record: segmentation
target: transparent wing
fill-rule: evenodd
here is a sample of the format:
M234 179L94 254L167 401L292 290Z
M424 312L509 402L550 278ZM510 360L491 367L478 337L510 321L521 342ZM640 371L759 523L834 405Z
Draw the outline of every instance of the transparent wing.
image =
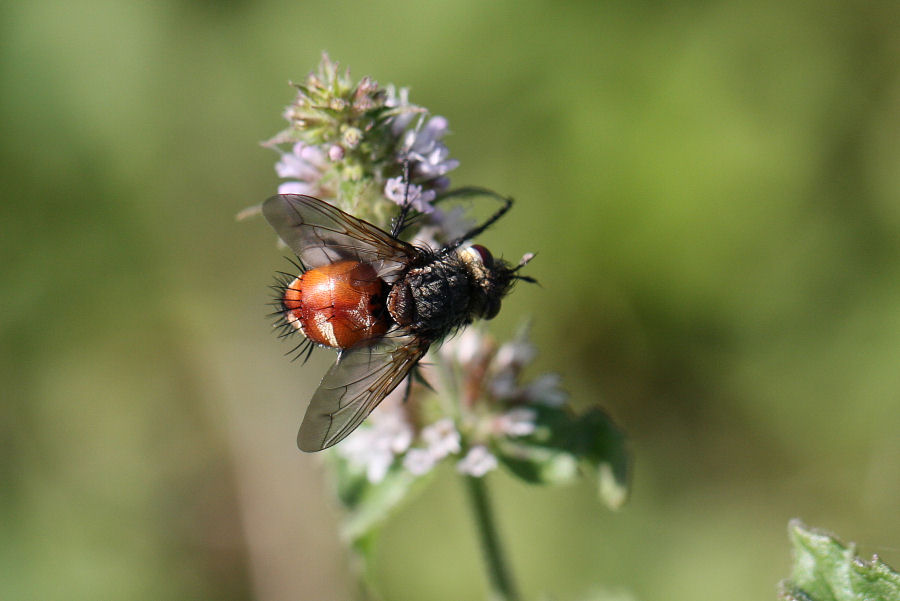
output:
M392 275L400 271L416 253L415 247L391 237L388 233L365 221L356 218L325 202L310 196L286 194L271 197L262 204L263 215L279 236L308 267L320 267L340 260L351 259L367 263L373 266L380 277L390 281Z
M341 352L336 363L327 372L312 399L305 415L298 434L298 446L302 451L313 452L327 448L341 441L360 425L375 408L403 379L428 349L428 344L410 336L396 338L386 337L373 346L355 348Z

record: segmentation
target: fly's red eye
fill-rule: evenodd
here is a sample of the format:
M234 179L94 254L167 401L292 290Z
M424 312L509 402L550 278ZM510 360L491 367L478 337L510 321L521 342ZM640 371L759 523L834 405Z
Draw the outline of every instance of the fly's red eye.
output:
M481 260L482 264L489 268L493 266L494 260L492 255L489 250L485 247L478 244L473 244L470 248L477 253Z

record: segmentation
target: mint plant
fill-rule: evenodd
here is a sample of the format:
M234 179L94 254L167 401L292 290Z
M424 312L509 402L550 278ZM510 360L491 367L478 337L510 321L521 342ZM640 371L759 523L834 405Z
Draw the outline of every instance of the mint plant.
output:
M596 406L580 413L573 410L558 375L548 373L526 379L524 369L536 359L537 351L524 328L509 341L499 342L480 326L470 326L442 343L433 345L412 386L397 386L358 429L332 449L323 452L333 475L337 496L344 509L343 536L369 566L381 524L401 503L426 482L438 464L451 463L467 489L482 545L493 599L515 600L518 594L495 522L485 476L503 467L516 477L533 484L563 484L591 475L597 480L600 499L614 509L626 500L629 462L624 433ZM493 201L507 199L483 187L450 188L449 174L460 165L444 143L449 121L410 101L408 88L382 87L367 76L356 82L324 54L317 70L297 85L295 101L283 112L289 126L262 145L279 153L275 169L282 181L277 193L312 195L389 232L401 208L415 214L402 236L413 244L434 249L465 234L474 223L458 200L481 196ZM242 216L259 212L251 207ZM369 569L362 570L371 585ZM532 258L525 254L520 266Z

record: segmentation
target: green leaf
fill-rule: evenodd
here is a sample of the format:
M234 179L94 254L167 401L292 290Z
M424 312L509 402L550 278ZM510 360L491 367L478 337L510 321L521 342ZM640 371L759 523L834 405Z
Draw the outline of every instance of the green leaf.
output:
M789 526L789 533L793 542L794 564L791 579L781 583L780 597L786 601L900 601L900 575L875 556L868 562L857 557L855 545L845 545L828 533L809 529L798 520L792 520Z
M611 509L619 509L627 499L630 459L626 447L625 433L615 425L606 413L596 407L581 416L576 425L575 439L581 451L582 458L596 471L598 479L598 491L601 498Z
M499 459L511 472L529 483L542 484L559 484L573 481L578 474L578 468L596 475L598 479L598 490L601 498L610 508L617 509L627 500L628 484L629 458L624 434L601 409L593 408L578 416L561 407L533 407L537 412L535 432L528 436L500 442L496 449Z
M393 513L428 481L431 473L421 476L416 476L407 471L396 460L381 481L375 483L369 482L364 469L350 463L336 453L330 453L327 459L331 465L337 496L344 509L344 519L341 533L356 555L361 578L370 591L376 590L372 570L375 559L380 528Z
M523 444L509 440L505 440L498 445L498 456L501 462L515 475L529 483L536 484L562 484L574 481L578 474L578 462L576 457L570 453L533 444Z
M376 533L377 529L408 497L418 482L426 480L428 475L416 476L404 469L396 461L381 481L373 483L368 480L364 470L352 465L334 453L331 459L335 467L337 495L345 510L342 533L347 540L355 546L362 546L359 550L364 551L373 544L369 538Z

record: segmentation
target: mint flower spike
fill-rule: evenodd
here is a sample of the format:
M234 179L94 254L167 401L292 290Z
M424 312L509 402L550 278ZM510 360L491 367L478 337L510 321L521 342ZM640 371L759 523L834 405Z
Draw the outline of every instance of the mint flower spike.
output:
M283 112L289 126L262 144L280 153L275 172L284 180L278 187L279 194L306 194L329 202L354 215L388 230L397 205L409 202L414 210L432 217L419 223L419 227L440 226L438 219L441 214L432 204L438 195L450 188L449 172L459 166L459 161L452 158L443 138L450 131L447 118L430 115L427 109L409 102L409 89L390 85L383 89L373 78L365 77L355 84L348 70L343 70L324 53L317 70L307 76L303 82L293 84L296 90L295 100ZM259 210L249 209L241 213L242 217L256 214ZM404 165L408 165L409 183L404 178ZM445 237L433 234L436 239Z

